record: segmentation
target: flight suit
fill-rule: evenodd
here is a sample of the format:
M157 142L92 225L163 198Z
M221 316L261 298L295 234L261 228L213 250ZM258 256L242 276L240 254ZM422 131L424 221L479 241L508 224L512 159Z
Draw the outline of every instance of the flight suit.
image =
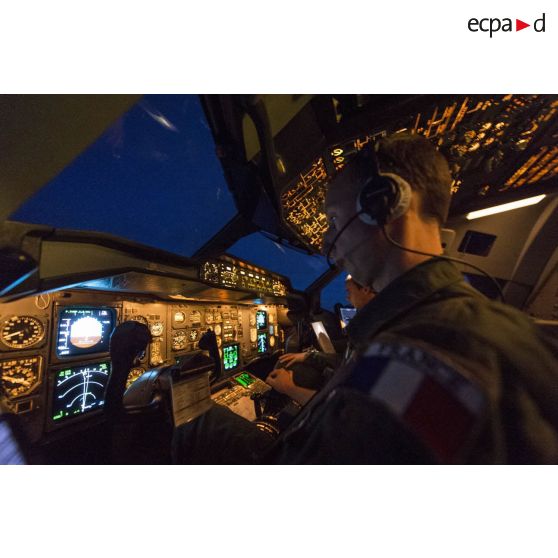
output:
M353 354L325 387L305 408L263 460L269 463L558 463L558 373L556 346L520 311L488 299L467 284L455 266L447 260L433 258L413 268L386 287L351 320L347 329Z

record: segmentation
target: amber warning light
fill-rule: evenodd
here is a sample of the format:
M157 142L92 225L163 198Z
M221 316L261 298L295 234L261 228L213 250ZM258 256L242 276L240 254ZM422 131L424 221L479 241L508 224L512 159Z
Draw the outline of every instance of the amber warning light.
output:
M545 32L546 22L546 15L544 12L541 17L537 19L531 24L517 18L474 18L468 19L468 29L472 32L480 32L489 33L490 39L496 32L507 32L520 31L529 28L538 33ZM512 23L515 19L515 25Z

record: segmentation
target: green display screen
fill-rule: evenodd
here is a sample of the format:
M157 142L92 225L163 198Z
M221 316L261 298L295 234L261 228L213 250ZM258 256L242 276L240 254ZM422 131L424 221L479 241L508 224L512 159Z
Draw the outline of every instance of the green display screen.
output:
M259 353L263 353L267 352L268 348L268 337L267 333L258 333L257 336L257 352Z
M228 371L233 370L239 366L240 362L240 345L237 343L223 347L223 365L224 371Z
M255 379L249 374L245 372L241 374L240 374L234 378L236 382L240 384L241 386L246 387L250 386L251 384L255 382Z

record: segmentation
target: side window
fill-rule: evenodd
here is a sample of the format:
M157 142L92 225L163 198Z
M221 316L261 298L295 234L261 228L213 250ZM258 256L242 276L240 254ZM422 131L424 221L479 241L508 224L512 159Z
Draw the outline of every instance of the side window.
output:
M343 305L347 305L349 304L346 297L345 284L346 273L341 273L322 290L321 295L321 307L330 311L334 311L334 307L337 302Z

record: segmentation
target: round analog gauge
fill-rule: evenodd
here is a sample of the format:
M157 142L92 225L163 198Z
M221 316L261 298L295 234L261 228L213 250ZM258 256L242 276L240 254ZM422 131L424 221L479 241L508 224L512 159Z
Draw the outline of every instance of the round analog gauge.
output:
M40 382L41 378L41 357L36 357L17 359L12 359L0 361L0 374L2 390L8 398L15 398L27 395L33 391Z
M213 321L216 322L222 322L222 316L220 312L215 312L214 315Z
M175 324L182 324L185 322L186 318L186 314L182 311L176 311L173 317Z
M256 324L256 318L254 314L250 314L250 316L249 320L250 326L255 326Z
M275 336L271 335L269 339L269 345L270 347L274 347L275 345Z
M194 342L198 340L199 336L199 330L197 329L191 329L189 333L189 338L191 342Z
M213 315L211 312L207 311L205 315L205 321L208 325L209 324L213 323Z
M161 322L155 322L151 324L149 328L152 335L156 337L161 336L163 332L164 328L164 324Z
M250 340L253 344L254 343L257 341L257 332L256 328L251 328L250 331Z
M136 321L145 325L148 326L148 319L141 315L135 315L130 318L131 321Z
M214 332L216 336L220 336L222 331L221 325L217 324L214 327Z
M2 325L0 332L0 340L9 347L17 349L24 349L35 345L41 341L45 335L45 330L43 324L39 319L29 316L15 316L6 320Z
M129 388L131 384L135 381L145 373L145 370L142 368L132 368L129 373L127 379L126 384L126 388Z
M187 341L186 331L182 330L177 331L173 332L172 343L172 350L179 350L184 349Z

